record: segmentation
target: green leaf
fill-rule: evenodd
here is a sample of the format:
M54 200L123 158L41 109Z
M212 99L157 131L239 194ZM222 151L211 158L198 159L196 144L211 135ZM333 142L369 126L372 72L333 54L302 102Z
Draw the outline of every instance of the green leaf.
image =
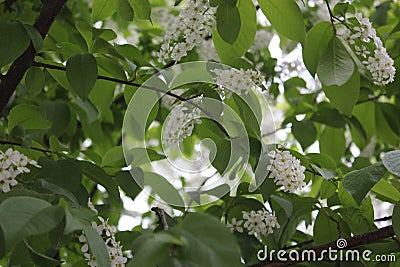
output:
M134 13L134 17L137 19L150 20L151 22L151 6L149 2L149 0L129 0L129 2L133 9Z
M123 172L118 172L115 177L117 183L126 194L128 196L133 200L135 199L138 194L142 191L142 189L135 180L132 176L131 173L126 171L121 171Z
M376 193L381 195L392 200L396 202L399 201L400 201L400 192L390 183L386 180L384 179L380 179L373 187L371 190Z
M300 143L303 150L304 150L315 142L317 138L317 131L315 126L313 122L310 120L298 121L296 120L292 122L292 132L295 137L299 143Z
M97 264L97 266L102 267L107 267L111 266L110 258L105 243L101 237L97 232L92 226L87 226L83 228L84 233L87 239L87 240L91 254L96 260Z
M133 9L129 3L129 1L127 0L119 0L118 5L118 10L117 12L121 17L122 18L128 21L132 21L134 17L134 13Z
M393 174L399 177L400 177L400 150L394 150L396 151L392 151L385 153L382 159L382 161L386 169Z
M323 53L327 47L334 35L333 31L332 24L326 21L322 21L311 28L311 30L307 33L303 50L302 51L304 63L307 68L312 75L315 75L317 68L319 62L321 58Z
M251 1L238 1L237 8L239 12L240 16L240 20L241 24L237 39L233 44L230 44L224 40L216 30L213 33L213 41L217 52L223 63L231 64L238 58L245 54L252 44L254 39L257 27L256 14L256 10L254 6Z
M8 125L9 129L13 129L16 125L20 125L27 129L47 129L51 127L51 123L46 119L43 111L37 106L32 105L28 104L21 104L13 107L9 115L8 121Z
M40 34L36 28L30 25L25 24L23 25L30 38L31 41L36 51L37 52L38 52L42 49L43 45L43 40Z
M49 158L43 157L39 159L39 164L41 168L39 172L40 177L46 180L70 191L75 192L79 187L81 183L82 177L82 170L78 162L74 160L70 159L66 159L55 161Z
M343 219L349 227L352 233L358 235L359 235L363 234L367 232L376 230L376 226L363 213L361 209L353 207L347 207L345 208L340 208L339 211Z
M35 96L39 94L45 85L45 76L43 71L38 67L31 67L27 72L25 79L25 85L28 91L28 95Z
M313 235L314 241L316 245L328 243L333 241L339 237L339 235L337 225L334 221L330 219L326 212L330 212L330 210L329 210L325 212L324 210L320 210L318 214L314 223L313 230ZM335 219L339 219L337 215L332 213L331 217L332 215Z
M6 248L7 252L17 243L26 237L47 232L56 227L63 217L63 213L61 208L53 206L48 202L41 199L25 196L15 196L7 199L0 203L0 226L3 231Z
M364 197L379 180L386 174L386 170L383 163L379 162L365 168L359 170L353 171L345 175L342 182L344 188L351 194L358 204L360 204Z
M354 73L346 83L340 86L336 85L328 86L323 86L323 90L328 98L329 98L333 106L339 110L342 113L350 117L352 116L353 109L358 100L360 91L360 75L358 69L354 67Z
M142 235L135 239L134 244L135 250L136 252L133 258L126 267L147 266L156 266L160 263L167 258L172 245L179 246L184 245L183 240L175 236L168 232L159 232L152 234Z
M117 146L110 149L104 156L102 160L102 166L117 167L125 167L126 165L124 157L123 150L121 146Z
M82 98L87 98L90 92L94 86L96 82L98 73L96 58L91 54L87 53L85 54L76 54L70 57L67 62L66 67L66 73L67 79L73 90L76 94Z
M336 177L337 176L337 172L323 168L321 168L316 165L312 164L312 167L326 180L328 180Z
M42 104L42 108L45 112L46 118L52 123L52 127L49 130L49 135L54 135L58 137L62 135L67 129L69 125L69 123L71 119L71 112L69 107L66 103L62 102L54 102L47 100L45 100Z
M117 9L117 6L118 2L114 0L93 0L92 9L92 16L93 22L106 18L114 14Z
M397 202L395 206L394 207L392 217L392 223L394 231L396 235L396 236L400 236L400 202Z
M321 134L319 142L320 146L320 152L328 155L335 159L336 162L340 162L341 157L343 156L346 148L346 140L344 134L344 129L338 128L333 128L328 126L327 125Z
M30 254L33 261L40 266L60 266L61 262L62 261L54 259L50 257L49 257L46 255L35 250L28 242L29 241L24 240L24 243L27 248L28 249Z
M10 63L20 56L29 46L30 42L29 36L24 27L21 23L10 23L0 22L0 35L3 39L0 43L0 67L1 67ZM3 38L6 37L6 39Z
M103 169L96 165L90 162L86 161L79 161L79 162L86 177L87 177L91 180L103 186L107 191L111 199L116 202L120 202L120 199L118 187L116 183Z
M340 86L345 84L349 80L353 74L354 70L354 63L342 42L338 37L334 37L329 43L322 56L319 62L317 67L317 71L318 77L323 85L327 86L336 85Z
M234 44L238 37L240 31L241 25L240 14L238 8L235 6L231 7L226 4L219 5L216 13L217 29L219 34L224 41L232 45Z
M276 31L289 39L303 43L305 36L305 28L304 19L302 15L301 11L295 1L289 0L259 0L258 2L263 12L266 16Z
M167 179L160 175L155 173L149 172L145 172L144 175L144 184L146 185L150 185L152 189L152 194L157 194L161 199L170 205L182 207L184 206L184 202L178 191L174 187Z
M228 266L232 267L243 266L240 259L240 250L234 235L217 219L213 216L201 213L188 213L182 223L177 226L177 230L188 240L189 248L185 253L183 257L201 266L215 267Z

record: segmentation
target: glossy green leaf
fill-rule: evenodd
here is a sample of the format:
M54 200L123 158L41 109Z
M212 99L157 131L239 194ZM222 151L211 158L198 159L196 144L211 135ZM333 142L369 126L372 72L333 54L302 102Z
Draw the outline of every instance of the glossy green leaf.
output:
M122 172L118 172L115 177L117 183L126 194L128 196L133 200L135 199L138 194L142 191L142 189L135 180L132 176L130 172L124 171Z
M392 151L385 153L382 159L382 161L386 169L393 174L399 177L400 177L400 150L396 150Z
M52 123L52 127L48 130L50 135L54 135L58 137L62 135L67 129L68 126L71 119L71 112L69 107L66 103L62 102L54 102L46 100L42 104L42 108L45 112L46 119L50 121Z
M313 228L313 236L314 240L317 245L331 242L335 240L339 237L338 228L337 224L327 215L328 212L332 212L329 210L320 210L316 218ZM337 215L332 213L332 215L336 220L338 217Z
M10 63L20 56L29 46L30 42L29 36L24 27L21 23L12 23L0 22L0 36L2 36L2 41L0 43L0 67L1 67ZM5 37L6 35L6 39L3 39Z
M175 236L168 232L157 232L157 233L139 236L135 241L134 246L137 252L133 258L128 264L127 267L146 266L156 266L168 257L168 254L172 246L172 245L179 246L184 245L183 241L179 238Z
M234 62L238 58L245 54L252 44L254 39L257 27L256 14L256 10L254 6L251 1L238 1L237 8L239 11L241 24L240 29L238 36L233 44L230 44L224 40L216 30L213 33L213 41L217 52L223 63L229 64Z
M26 24L23 25L30 38L31 43L32 42L34 49L35 47L36 52L38 52L42 49L43 45L43 40L40 34L36 28L30 25Z
M100 167L90 162L86 161L79 161L79 163L82 168L82 170L86 177L87 177L91 180L103 186L107 191L110 197L113 201L119 202L120 200L119 192L118 187L114 179L113 179Z
M31 67L27 72L25 79L25 85L28 91L29 95L34 96L38 95L42 90L45 85L45 76L43 71L38 67Z
M354 70L354 63L351 57L344 46L342 42L338 37L334 37L329 43L327 48L325 49L319 62L317 67L317 71L318 77L323 85L328 86L335 85L342 86L350 79L353 74Z
M87 53L85 54L76 54L70 57L67 62L66 69L66 73L67 79L73 90L79 97L83 98L87 98L95 84L97 79L98 71L97 67L96 58L91 54Z
M400 202L397 202L393 210L392 219L393 228L396 235L396 236L400 236Z
M400 201L400 191L394 187L391 183L384 179L381 179L373 186L372 191L385 197L394 201L395 202ZM388 200L389 202L391 201L389 200Z
M304 19L300 9L296 2L291 0L259 0L258 2L263 12L266 16L276 31L289 39L300 42L303 42L305 37L305 28Z
M97 266L102 267L107 267L111 266L109 254L106 247L105 243L101 237L97 232L92 226L88 226L83 228L83 230L87 240L91 254L96 260Z
M93 0L92 9L92 17L94 22L101 20L110 16L114 14L117 9L117 6L118 2L114 0Z
M122 18L128 21L132 21L134 17L134 11L130 4L128 0L119 0L118 3L118 13L121 17Z
M333 106L339 110L342 113L350 117L352 116L353 109L358 100L359 96L360 88L360 76L359 72L356 67L353 74L348 81L344 84L340 86L336 85L328 86L323 86L323 90L328 98L329 98Z
M342 182L344 188L353 196L357 203L361 203L361 202L365 196L378 181L386 174L386 170L382 163L380 162L359 170L353 171L345 175Z
M333 128L328 126L327 125L321 134L319 141L320 149L321 153L324 153L330 156L335 159L336 162L340 162L341 157L343 156L346 148L346 140L344 134L344 129L338 128Z
M39 165L41 166L39 173L40 173L40 177L48 181L68 190L72 192L77 191L81 183L82 177L82 170L78 162L74 160L70 159L64 159L55 161L45 157L41 157L39 161Z
M185 205L184 204L183 200L178 191L174 187L167 179L160 175L156 173L149 172L145 172L144 175L144 184L147 185L151 186L153 194L157 194L161 199L170 205L183 207Z
M217 27L218 32L222 39L229 44L233 45L237 39L240 31L241 25L240 14L238 8L235 6L231 7L226 4L219 5L216 13Z
M139 19L147 20L151 20L151 6L149 2L149 0L129 0L129 2L133 9L134 13L134 18Z
M314 124L311 120L305 120L303 121L293 121L292 124L292 132L301 145L302 149L304 150L315 142L317 138L317 132L316 128Z
M3 231L6 248L9 251L13 246L24 238L30 236L47 232L56 227L61 220L63 215L62 210L60 211L58 207L51 206L50 203L41 199L25 196L15 196L7 199L0 203L0 225Z
M223 224L219 220L212 216L201 213L188 213L182 223L177 226L178 231L189 241L189 247L184 257L194 263L210 267L231 266L229 267L243 266L240 259L240 250L235 238ZM219 244L225 244L222 246Z
M303 50L302 49L304 63L307 68L312 75L315 75L317 68L319 62L322 56L323 52L327 47L330 41L333 37L333 31L332 24L326 21L324 21L317 24L307 33Z
M45 118L45 114L40 107L28 104L21 104L13 107L9 114L8 123L8 127L11 129L18 125L22 126L26 129L47 129L51 127L51 123Z

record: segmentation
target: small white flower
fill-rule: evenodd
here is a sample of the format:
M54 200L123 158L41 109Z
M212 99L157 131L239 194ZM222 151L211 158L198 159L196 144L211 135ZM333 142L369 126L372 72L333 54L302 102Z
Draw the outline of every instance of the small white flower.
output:
M238 222L236 218L232 218L231 223L227 223L226 226L228 227L231 232L236 231L242 233L243 233L243 227L242 229L241 225L243 222L243 220L238 220Z

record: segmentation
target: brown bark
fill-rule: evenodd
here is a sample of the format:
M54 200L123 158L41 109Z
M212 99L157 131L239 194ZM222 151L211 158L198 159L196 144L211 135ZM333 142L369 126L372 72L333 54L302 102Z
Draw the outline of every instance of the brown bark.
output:
M11 97L24 75L31 65L35 56L36 52L34 48L32 42L25 52L18 58L13 62L6 74L1 78L0 89L0 113L4 110ZM68 0L44 0L40 13L34 25L44 40L52 24L59 13L67 1Z

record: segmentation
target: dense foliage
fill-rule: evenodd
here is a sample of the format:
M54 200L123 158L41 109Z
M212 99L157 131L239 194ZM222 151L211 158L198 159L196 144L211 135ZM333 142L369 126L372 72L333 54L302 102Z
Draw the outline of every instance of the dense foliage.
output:
M207 266L282 266L295 263L310 266L398 266L400 261L400 39L400 6L399 1L277 0L43 0L0 0L0 266ZM260 250L313 250L319 253L328 246L338 249L371 250L373 255L393 255L397 261L330 262L326 257L317 262L302 262L299 258L280 263L276 257L260 260ZM136 218L137 225L121 225L123 215Z

